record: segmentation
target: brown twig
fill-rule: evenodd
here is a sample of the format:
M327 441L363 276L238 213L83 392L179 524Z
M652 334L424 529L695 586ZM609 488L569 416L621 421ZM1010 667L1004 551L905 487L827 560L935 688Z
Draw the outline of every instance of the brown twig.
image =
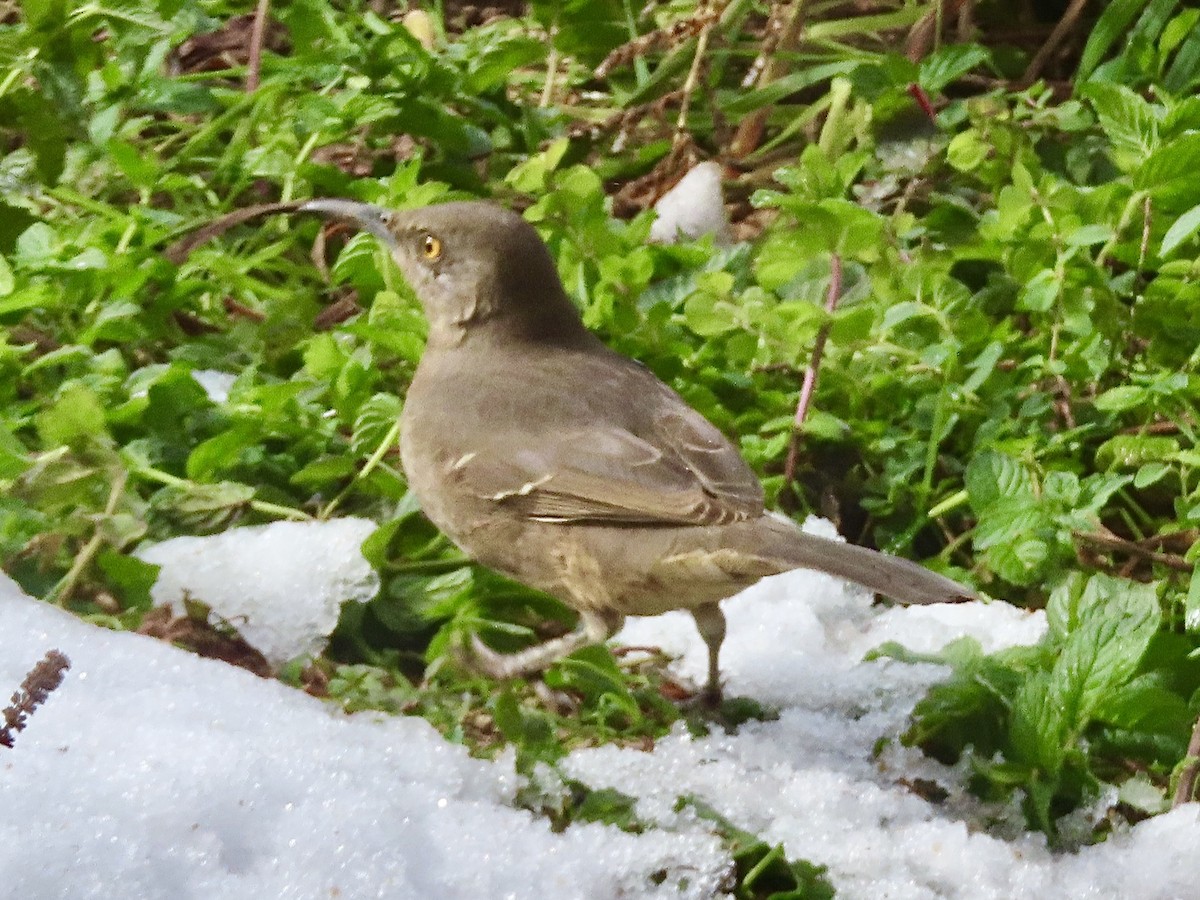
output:
M961 43L965 43L971 40L974 30L974 24L973 9L975 4L975 0L963 0L958 11L957 32L957 40Z
M722 3L715 3L711 11L712 15L700 30L693 60L682 89L683 93L677 121L674 141L677 146L687 140L686 124L692 96L699 82L699 78L713 24L719 18Z
M793 0L788 17L780 30L771 55L761 67L756 80L759 87L764 87L776 79L784 67L779 57L794 48L798 41L804 25L804 0ZM771 109L768 105L744 117L730 145L729 157L733 159L742 159L758 148L762 140Z
M16 734L25 728L29 717L63 681L65 672L70 666L70 660L58 650L50 650L30 671L12 696L11 704L0 713L3 723L0 727L0 746L14 748Z
M1111 533L1099 532L1074 532L1075 538L1094 547L1121 552L1142 560L1158 563L1176 571L1192 573L1194 567L1182 556L1160 552L1145 546L1145 542L1133 542Z
M358 304L357 291L352 291L323 309L316 317L313 324L315 330L326 331L362 312L362 307Z
M754 87L764 70L768 61L774 53L782 33L784 21L782 10L784 5L779 2L773 2L768 16L767 23L762 34L760 50L741 82L741 88L748 89Z
M1119 430L1120 434L1145 434L1152 435L1177 434L1182 432L1181 423L1168 421L1158 421L1150 423L1128 426Z
M682 90L674 90L666 93L652 101L632 107L609 116L600 122L575 122L568 130L568 136L573 139L589 136L595 139L605 132L630 129L642 119L650 115L660 118L665 117L665 112L668 107L682 98Z
M1186 753L1188 761L1180 773L1172 803L1173 809L1193 799L1197 777L1200 773L1200 718L1194 726Z
M1046 64L1067 35L1074 27L1088 5L1088 0L1072 0L1059 22L1030 62L1018 83L1027 86L1037 80Z
M614 49L595 69L595 77L602 79L607 78L615 68L629 64L635 59L657 49L674 45L700 33L719 19L720 9L705 7L690 18L681 20L663 28L650 32Z
M213 220L200 228L188 234L164 250L165 259L176 265L181 265L195 248L220 235L235 226L262 215L283 212L296 212L302 201L263 204L239 209Z
M248 53L248 62L246 82L246 93L252 93L259 87L260 81L262 53L265 35L267 14L269 9L270 0L258 0L254 15Z
M928 11L910 30L905 40L905 55L911 62L918 62L937 46L937 39L944 24L952 18L957 20L961 39L961 33L967 26L964 22L964 10L967 24L970 20L969 0L945 0L941 3L933 3Z
M828 320L821 325L815 340L809 364L805 372L794 418L793 427L784 469L784 483L789 486L794 482L799 456L800 430L806 418L816 384L824 348L828 338L831 324ZM831 257L831 277L825 305L826 312L831 316L835 310L841 293L842 269L840 255L834 252Z
M10 343L15 345L26 344L32 344L38 354L45 354L61 348L61 344L52 336L40 330L27 325L14 325L9 328Z
M265 313L241 303L231 296L226 296L223 301L223 306L225 310L231 317L244 319L252 322L259 323L265 321L266 317Z
M682 178L684 173L697 161L696 148L689 134L684 134L683 139L676 141L669 152L645 175L627 182L613 197L613 209L615 215L632 215L651 206L676 183Z

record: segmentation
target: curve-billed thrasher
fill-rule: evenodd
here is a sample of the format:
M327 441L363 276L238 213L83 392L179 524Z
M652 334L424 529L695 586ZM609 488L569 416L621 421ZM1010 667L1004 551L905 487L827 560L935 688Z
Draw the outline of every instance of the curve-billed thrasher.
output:
M718 655L726 625L718 603L766 576L801 567L816 569L853 581L904 603L935 603L970 598L971 590L907 560L807 534L786 518L765 511L761 485L729 440L645 367L610 350L586 329L560 282L553 260L534 228L514 213L486 202L460 202L398 212L350 201L314 200L299 208L347 220L381 238L419 298L429 321L429 339L404 404L401 439L402 460L410 485L427 516L473 559L533 588L552 594L581 614L576 631L512 655L497 654L476 641L475 658L482 671L499 678L535 671L584 645L611 637L627 615L654 615L678 608L690 611L709 650L708 698L720 697Z

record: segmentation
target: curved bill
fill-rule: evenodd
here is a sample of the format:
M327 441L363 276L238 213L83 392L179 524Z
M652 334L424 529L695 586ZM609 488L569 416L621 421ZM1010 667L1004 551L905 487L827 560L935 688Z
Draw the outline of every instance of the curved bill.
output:
M344 220L381 239L390 248L396 248L397 240L388 227L393 214L388 210L374 205L351 200L324 198L304 202L298 206L297 212L311 212Z

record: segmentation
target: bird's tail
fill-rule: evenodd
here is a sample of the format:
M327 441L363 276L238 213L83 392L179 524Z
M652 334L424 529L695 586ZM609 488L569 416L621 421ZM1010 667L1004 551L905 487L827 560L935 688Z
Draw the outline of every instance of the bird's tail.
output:
M770 556L789 564L784 568L804 568L815 569L854 582L903 604L923 604L946 603L977 599L975 592L951 579L933 572L910 560L881 553L870 549L825 538L804 532L793 521L781 518L771 520Z

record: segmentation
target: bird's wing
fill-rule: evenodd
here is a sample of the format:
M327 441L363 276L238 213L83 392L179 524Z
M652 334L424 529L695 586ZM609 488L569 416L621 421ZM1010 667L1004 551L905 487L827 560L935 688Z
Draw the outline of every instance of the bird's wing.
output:
M474 495L508 506L533 521L619 525L715 525L756 517L763 513L762 487L737 451L719 431L691 408L677 402L668 404L642 436L616 426L583 426L540 436L524 431L489 436L486 449L464 454L453 463L451 476Z

